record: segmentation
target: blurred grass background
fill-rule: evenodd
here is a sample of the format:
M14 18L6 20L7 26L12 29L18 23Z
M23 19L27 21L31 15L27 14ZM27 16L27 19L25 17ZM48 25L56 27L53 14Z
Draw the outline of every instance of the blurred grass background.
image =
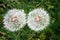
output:
M60 1L58 0L0 0L0 40L60 40L60 24L59 26L60 22ZM25 12L28 16L28 13L34 9L39 8L43 8L49 13L51 21L49 26L45 29L43 31L37 32L34 31L28 28L28 25L27 25L22 29L17 32L11 32L5 29L4 29L3 25L4 27L3 22L4 16L9 9L14 9L12 8L23 9L24 9Z

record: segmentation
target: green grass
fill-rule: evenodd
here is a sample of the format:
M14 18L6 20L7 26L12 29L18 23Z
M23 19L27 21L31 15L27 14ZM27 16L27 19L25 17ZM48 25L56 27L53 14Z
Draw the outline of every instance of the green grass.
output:
M50 39L55 40L60 40L60 24L59 26L60 22L60 2L57 0L18 0L14 1L6 0L0 0L0 40L52 40ZM14 9L12 8L23 9L24 10L27 15L28 15L28 13L34 9L39 8L43 8L49 13L51 21L49 26L45 29L42 31L38 32L32 31L34 30L29 29L27 25L22 29L17 32L9 32L8 30L4 29L3 25L4 27L3 23L3 19L5 18L3 18L6 13L9 9Z

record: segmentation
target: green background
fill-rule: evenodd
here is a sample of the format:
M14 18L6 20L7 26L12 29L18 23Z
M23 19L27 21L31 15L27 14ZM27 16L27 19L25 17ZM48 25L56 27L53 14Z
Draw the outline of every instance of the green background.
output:
M0 40L60 40L60 24L59 26L60 22L60 4L59 0L0 0ZM28 25L24 25L26 26L22 29L16 32L11 32L7 30L2 26L4 26L3 23L4 16L8 10L13 9L14 8L19 9L23 9L28 16L28 13L34 9L39 8L43 8L49 13L51 21L50 20L50 25L45 29L42 31L36 32L32 30L29 28L28 29Z

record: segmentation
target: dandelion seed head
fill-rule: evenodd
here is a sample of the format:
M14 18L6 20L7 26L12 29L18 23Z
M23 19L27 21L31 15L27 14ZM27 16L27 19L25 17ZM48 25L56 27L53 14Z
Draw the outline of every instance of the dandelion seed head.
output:
M28 19L27 23L28 23L29 28L31 28L31 29L36 31L40 31L46 28L48 25L50 21L50 18L48 13L44 10L40 8L36 8L38 9L34 9L33 11L29 12Z
M3 19L4 24L4 28L6 28L8 30L13 32L19 30L24 27L24 26L26 23L26 15L23 10L15 9L11 9L11 11L10 9L4 17L4 21Z

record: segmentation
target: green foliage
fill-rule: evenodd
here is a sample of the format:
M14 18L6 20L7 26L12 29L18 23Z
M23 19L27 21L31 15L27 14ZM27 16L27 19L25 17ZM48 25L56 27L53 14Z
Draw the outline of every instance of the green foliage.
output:
M59 26L60 22L60 2L57 0L0 0L0 40L60 40L60 24ZM43 8L49 13L51 21L49 26L44 30L39 32L36 32L30 29L29 29L27 25L22 29L17 32L11 32L7 30L2 26L4 26L3 23L3 19L5 18L3 18L6 13L9 9L13 9L14 8L20 9L24 9L25 13L26 11L27 16L29 12L34 9L39 8Z

